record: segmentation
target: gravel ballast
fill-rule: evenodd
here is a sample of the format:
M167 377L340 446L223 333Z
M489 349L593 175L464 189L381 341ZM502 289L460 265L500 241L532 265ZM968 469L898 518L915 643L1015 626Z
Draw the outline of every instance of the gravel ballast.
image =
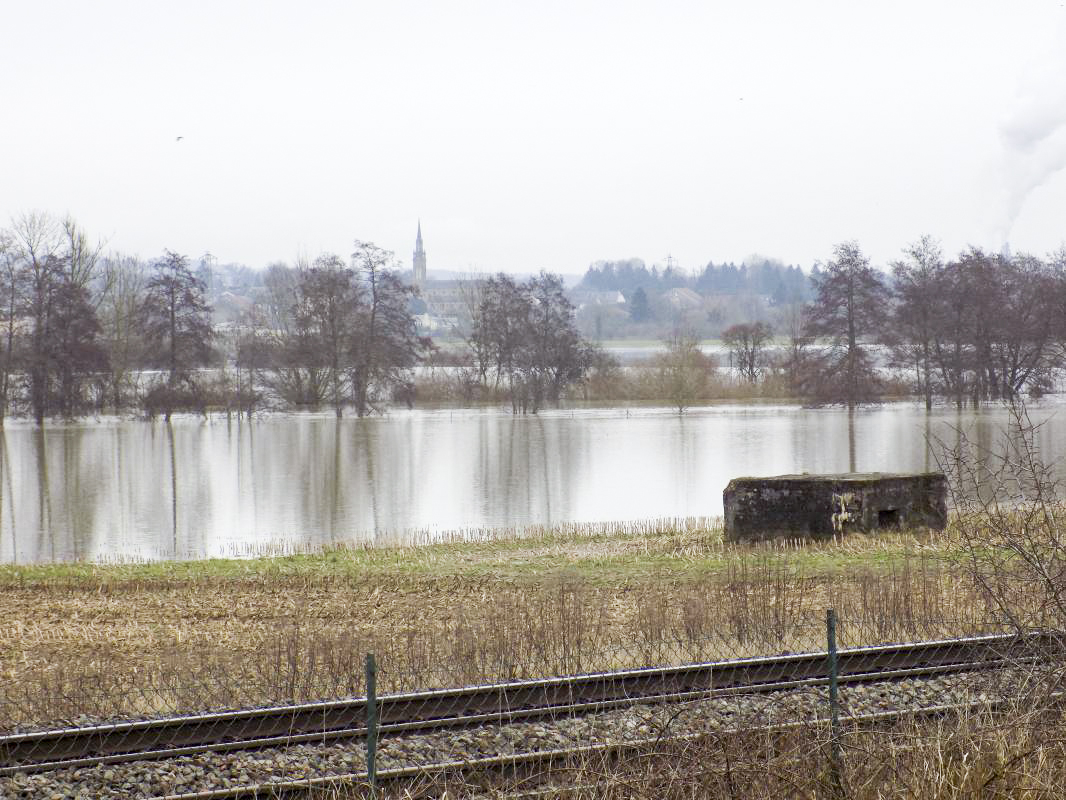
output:
M379 742L378 770L567 748L678 736L826 717L828 712L828 690L823 686L759 694L744 694L669 704L643 704L573 717L386 736ZM365 768L365 741L352 740L262 750L199 754L158 761L141 761L0 777L0 798L59 800L90 798L148 798L243 786L363 772ZM840 693L843 716L975 702L1018 695L1032 671L1001 670L994 672L960 674L843 686Z

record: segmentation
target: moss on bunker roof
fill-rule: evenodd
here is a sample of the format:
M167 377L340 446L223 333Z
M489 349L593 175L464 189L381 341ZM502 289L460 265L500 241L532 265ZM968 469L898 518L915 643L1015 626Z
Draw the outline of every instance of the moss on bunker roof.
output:
M873 472L871 473L842 473L826 474L808 473L771 476L748 476L733 478L729 483L740 482L783 482L816 483L827 482L872 483L883 480L925 478L945 478L944 474L939 472L887 473Z

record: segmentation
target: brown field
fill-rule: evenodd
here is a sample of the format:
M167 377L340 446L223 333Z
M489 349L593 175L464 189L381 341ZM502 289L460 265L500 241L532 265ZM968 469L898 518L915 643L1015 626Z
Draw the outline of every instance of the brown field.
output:
M957 517L948 531L850 537L833 542L726 545L716 520L666 520L506 532L465 532L477 541L385 550L347 549L260 559L135 565L0 567L0 585L6 612L0 631L0 728L361 694L365 653L377 654L382 692L619 667L824 649L824 609L838 610L842 646L1011 629L993 600L1010 591L1011 610L1048 617L1058 590L1031 578L1059 550L1045 530L1030 563L1007 546L1017 530L1032 538L1034 517ZM844 730L839 773L831 769L831 736L823 722L800 726L786 733L710 734L698 741L665 741L622 759L591 755L543 774L531 785L514 777L467 776L460 785L439 787L439 797L688 798L1058 798L1066 781L1066 727L1056 705L1033 695L1006 709L903 722L873 730ZM334 799L366 796L362 789L337 787L308 796Z
M143 715L360 694L365 653L374 651L382 667L381 690L414 689L582 671L824 648L824 609L838 609L842 645L957 635L1001 628L969 577L952 533L854 537L839 542L748 546L724 545L715 520L679 520L538 530L470 543L387 550L350 549L254 560L106 566L8 567L0 570L5 615L0 640L0 727L112 716Z

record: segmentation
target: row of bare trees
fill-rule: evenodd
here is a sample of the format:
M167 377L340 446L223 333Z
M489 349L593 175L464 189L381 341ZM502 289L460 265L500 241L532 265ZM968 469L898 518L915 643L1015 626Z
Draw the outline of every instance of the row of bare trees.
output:
M1039 395L1051 389L1055 373L1066 364L1066 249L1043 259L1029 255L1007 256L972 247L947 260L937 242L927 235L905 249L903 257L892 263L890 275L874 268L855 241L840 244L816 281L817 294L788 333L789 345L780 363L787 371L795 393L823 403L839 403L850 406L879 399L886 388L886 376L894 371L930 407L936 397L946 397L961 407L966 402L1013 398L1023 392ZM731 345L743 355L746 340L749 358L737 366L750 377L755 358L768 359L768 352L752 352L751 337Z
M567 297L560 276L543 273L524 282L518 282L502 273L487 279L472 297L471 308L472 325L467 341L474 361L475 378L480 384L506 388L515 412L535 413L546 403L557 403L568 387L583 380L590 371L608 360L603 351L582 338L575 326L573 305Z
M105 253L74 220L34 213L21 216L0 232L0 422L11 413L27 414L36 420L139 408L152 415L219 404L245 411L266 405L303 408L331 407L339 417L348 406L362 417L397 399L411 402L414 392L413 370L435 351L429 339L419 335L413 311L418 290L402 282L390 252L360 240L348 261L332 253L291 267L277 263L265 272L263 294L247 317L223 336L213 330L204 280L185 256L170 252L148 265L132 257ZM816 278L816 300L786 318L787 348L773 348L773 330L763 322L735 325L722 335L735 370L753 384L768 371L786 375L794 395L851 406L881 398L892 370L930 405L938 395L962 403L1046 392L1066 359L1066 250L1044 260L1027 255L1010 257L971 247L949 261L933 239L925 237L906 249L887 275L873 267L856 242L839 244ZM467 383L507 395L515 412L535 412L593 374L612 370L611 359L581 337L561 279L546 272L521 283L503 273L470 285ZM662 384L672 386L669 399L683 408L691 394L687 373L710 368L691 356L698 346L681 338L667 345L676 362L662 361Z
M1053 372L1062 366L1066 341L1066 249L1044 260L1028 255L1009 257L989 254L977 248L970 248L951 261L944 261L936 244L927 238L908 249L906 258L893 265L895 303L891 324L894 335L886 339L896 364L911 370L915 386L930 404L934 393L948 396L961 406L968 396L972 400L1012 398L1024 391L1037 395L1051 388Z
M350 265L337 255L325 253L310 264L298 264L295 268L280 264L271 265L265 277L266 294L258 311L237 337L236 358L238 377L246 370L251 394L260 385L290 407L313 408L329 404L339 418L350 405L360 417L379 408L382 402L397 396L409 400L414 390L410 371L434 350L429 339L419 335L410 307L417 290L401 281L393 266L392 254L369 242L357 241Z
M415 290L400 280L388 251L358 240L350 263L331 253L295 267L273 266L266 276L266 298L232 331L216 331L203 277L186 256L171 252L149 264L133 257L104 253L102 243L91 245L83 229L72 219L58 220L41 212L18 216L0 235L0 421L12 414L27 414L41 424L48 417L72 418L91 413L137 409L169 419L174 410L202 411L214 404L246 411L265 404L304 408L332 406L339 417L349 405L361 417L396 395L411 397L411 370L432 350L429 340L418 335L410 307Z
M29 413L40 425L48 415L71 418L107 407L122 409L134 400L134 375L150 368L159 370L140 398L146 406L169 416L184 389L186 394L193 372L211 358L211 329L201 281L190 271L187 258L170 252L149 268L134 258L102 254L102 244L93 244L78 223L70 218L58 220L44 213L29 213L16 218L8 229L0 230L0 276L3 298L0 314L3 342L0 351L0 424L11 413Z

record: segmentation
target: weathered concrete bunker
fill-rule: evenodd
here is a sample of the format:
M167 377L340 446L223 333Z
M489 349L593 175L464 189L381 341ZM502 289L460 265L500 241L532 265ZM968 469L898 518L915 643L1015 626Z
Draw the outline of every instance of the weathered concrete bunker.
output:
M946 502L947 478L942 472L916 474L852 473L829 475L788 475L758 478L749 477L732 479L724 491L725 537L726 541L747 541L775 538L826 538L845 533L923 527L944 529L947 519Z

